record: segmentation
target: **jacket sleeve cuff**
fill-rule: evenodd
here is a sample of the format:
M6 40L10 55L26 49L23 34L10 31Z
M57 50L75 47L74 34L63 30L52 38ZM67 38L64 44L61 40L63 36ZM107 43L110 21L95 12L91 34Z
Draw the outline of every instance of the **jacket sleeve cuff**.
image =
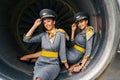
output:
M82 58L87 59L88 59L90 55L86 55Z
M28 39L32 37L30 36L28 36L24 35L24 37L23 35L24 39Z
M64 63L68 61L67 60L63 60L60 62Z

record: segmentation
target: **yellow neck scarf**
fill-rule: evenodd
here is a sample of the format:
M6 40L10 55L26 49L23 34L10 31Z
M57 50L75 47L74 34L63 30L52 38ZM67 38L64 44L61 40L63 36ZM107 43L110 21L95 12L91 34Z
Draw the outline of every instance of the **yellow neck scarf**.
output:
M69 40L69 37L65 30L61 29L54 29L56 30L47 31L49 35L50 40L53 44L54 39L55 41L55 36L57 32L61 32L65 33L67 40Z

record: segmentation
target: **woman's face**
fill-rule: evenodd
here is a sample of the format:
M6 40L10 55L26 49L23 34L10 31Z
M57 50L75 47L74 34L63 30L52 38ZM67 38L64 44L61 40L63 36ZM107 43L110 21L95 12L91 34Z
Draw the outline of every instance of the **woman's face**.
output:
M44 21L43 22L44 26L47 30L51 30L55 29L55 21L53 19L47 18L42 20Z
M85 29L88 24L88 20L81 20L77 23L78 27L79 28L82 30Z

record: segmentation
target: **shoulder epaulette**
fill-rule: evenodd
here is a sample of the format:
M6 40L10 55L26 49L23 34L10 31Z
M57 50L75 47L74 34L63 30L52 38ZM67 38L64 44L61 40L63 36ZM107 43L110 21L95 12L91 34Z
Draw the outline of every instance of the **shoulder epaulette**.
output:
M86 39L89 40L94 34L94 28L89 26L90 27L86 27Z
M61 29L56 29L60 32L66 33L65 34L68 41L69 39L69 37L65 30Z

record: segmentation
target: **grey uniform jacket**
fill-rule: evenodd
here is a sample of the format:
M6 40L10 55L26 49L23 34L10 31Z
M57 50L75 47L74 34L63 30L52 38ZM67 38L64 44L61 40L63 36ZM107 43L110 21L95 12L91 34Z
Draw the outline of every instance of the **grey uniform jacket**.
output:
M86 39L86 35L89 31L88 32L85 28L83 31L78 33L75 37L74 41L72 43L75 45L77 45L85 49L85 53L82 53L73 47L71 49L67 50L67 54L68 62L72 64L74 64L81 61L81 59L85 57L89 57L91 53L93 40L93 35L95 34L93 34L88 38L90 39ZM93 29L90 25L89 27L92 29Z

